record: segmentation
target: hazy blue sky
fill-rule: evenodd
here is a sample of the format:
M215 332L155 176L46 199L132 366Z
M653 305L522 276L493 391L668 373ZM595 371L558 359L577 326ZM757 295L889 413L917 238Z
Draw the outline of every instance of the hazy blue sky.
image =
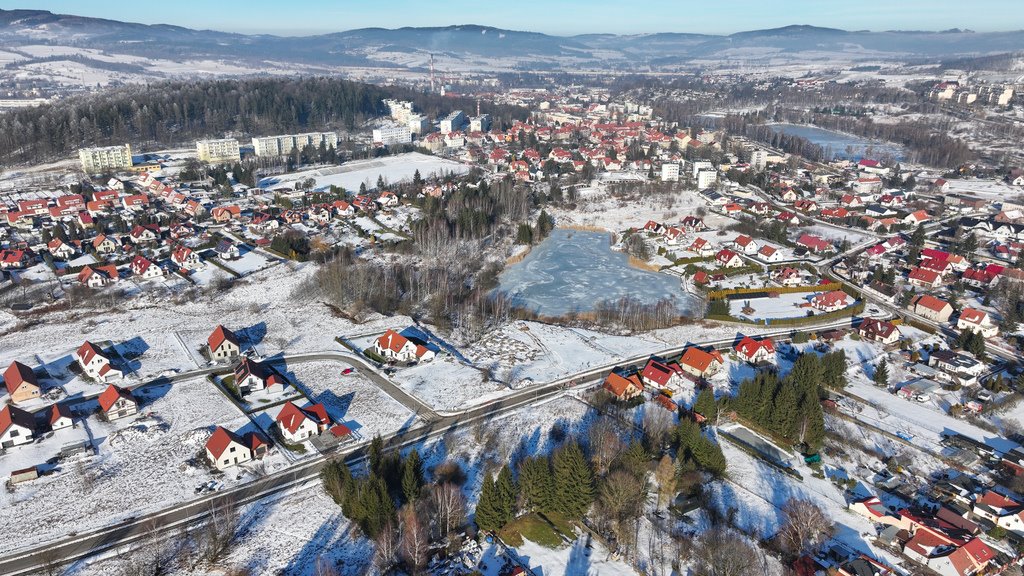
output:
M866 0L840 2L836 0L504 0L265 0L172 0L168 2L140 2L133 0L24 0L20 3L0 0L0 9L35 8L56 12L148 23L165 23L197 28L292 35L312 34L365 27L438 26L469 23L555 34L673 32L727 33L795 24L807 24L857 30L917 29L922 30L965 28L981 31L1024 29L1024 7L1021 0Z

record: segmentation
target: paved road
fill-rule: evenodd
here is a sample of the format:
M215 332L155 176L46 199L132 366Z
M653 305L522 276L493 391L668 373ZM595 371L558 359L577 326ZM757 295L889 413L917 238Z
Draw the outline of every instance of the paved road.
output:
M330 458L344 458L353 464L363 459L366 443L340 445L333 452L317 456L292 467L238 487L209 495L150 514L130 519L119 524L68 536L55 542L13 553L0 559L0 574L13 576L32 573L40 570L55 559L63 563L81 559L116 548L129 548L154 531L167 531L201 522L213 508L225 503L241 505L299 486L319 486L318 473ZM354 365L375 383L412 410L419 412L425 422L383 438L389 450L420 443L483 419L488 419L557 395L570 386L588 387L602 381L609 370L616 366L628 366L645 362L649 354L640 355L615 363L589 369L546 384L533 386L500 399L456 413L437 413L379 373L377 369L353 354L335 351L326 351L286 356L280 361L295 362L340 360ZM206 375L222 370L225 366L212 366L156 380L160 382L174 382ZM852 318L847 318L823 324L802 326L800 330L819 330L851 326ZM734 337L698 343L702 345L724 348L734 344ZM693 343L683 343L655 353L664 356L676 355ZM770 336L786 336L793 332L792 328L766 333Z

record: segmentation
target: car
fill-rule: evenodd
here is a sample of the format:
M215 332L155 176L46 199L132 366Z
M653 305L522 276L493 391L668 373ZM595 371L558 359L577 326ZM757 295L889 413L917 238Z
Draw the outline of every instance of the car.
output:
M920 402L922 403L927 402L930 400L930 396L927 394L919 394L914 397L916 401Z
M353 373L354 372L354 368L352 367L348 367L344 369L341 371L342 375L349 375Z

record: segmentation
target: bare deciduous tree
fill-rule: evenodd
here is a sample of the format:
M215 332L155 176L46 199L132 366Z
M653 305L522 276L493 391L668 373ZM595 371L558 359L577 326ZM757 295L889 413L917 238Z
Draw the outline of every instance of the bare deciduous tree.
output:
M648 407L645 411L643 421L643 431L649 443L650 449L657 451L663 447L674 424L674 417L672 412L655 406L648 405Z
M599 417L592 426L588 435L592 463L594 464L596 474L603 475L607 473L609 467L616 457L621 453L625 446L616 429L614 421L607 417Z
M381 573L386 573L393 567L397 560L398 552L398 543L397 532L394 526L389 522L380 532L375 540L375 545L374 564Z
M412 570L413 574L419 574L426 565L429 543L429 536L418 510L411 504L405 506L401 513L401 535L399 541L399 555L408 568Z
M225 558L234 542L236 537L240 521L240 514L232 502L222 500L221 504L211 505L210 513L201 533L203 554L203 560L210 564L216 564Z
M433 487L430 494L430 502L434 512L438 535L442 538L446 537L451 531L459 527L466 521L466 502L461 490L452 483L443 483Z
M757 573L763 553L747 540L733 530L721 527L715 527L703 533L693 541L689 553L694 576L749 576Z
M670 455L666 454L661 459L655 471L655 479L658 484L658 496L659 506L665 506L675 493L677 484L676 467Z
M818 506L809 501L791 498L785 502L782 508L785 519L782 527L778 535L779 542L784 549L794 554L815 552L825 540L831 536L835 528L834 524Z
M599 492L599 504L602 511L602 520L608 521L609 525L623 551L628 553L632 549L634 542L634 528L638 519L642 513L647 491L646 483L631 473L620 469L611 472L601 485Z

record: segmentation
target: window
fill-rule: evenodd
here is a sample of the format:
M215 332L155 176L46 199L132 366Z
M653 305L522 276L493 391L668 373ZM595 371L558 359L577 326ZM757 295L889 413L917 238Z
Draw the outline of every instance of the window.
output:
M19 436L20 432L20 431L16 429L12 429L10 435L12 438L17 437Z
M233 452L232 453L236 451L236 447L235 446L231 446L229 450L229 452Z

